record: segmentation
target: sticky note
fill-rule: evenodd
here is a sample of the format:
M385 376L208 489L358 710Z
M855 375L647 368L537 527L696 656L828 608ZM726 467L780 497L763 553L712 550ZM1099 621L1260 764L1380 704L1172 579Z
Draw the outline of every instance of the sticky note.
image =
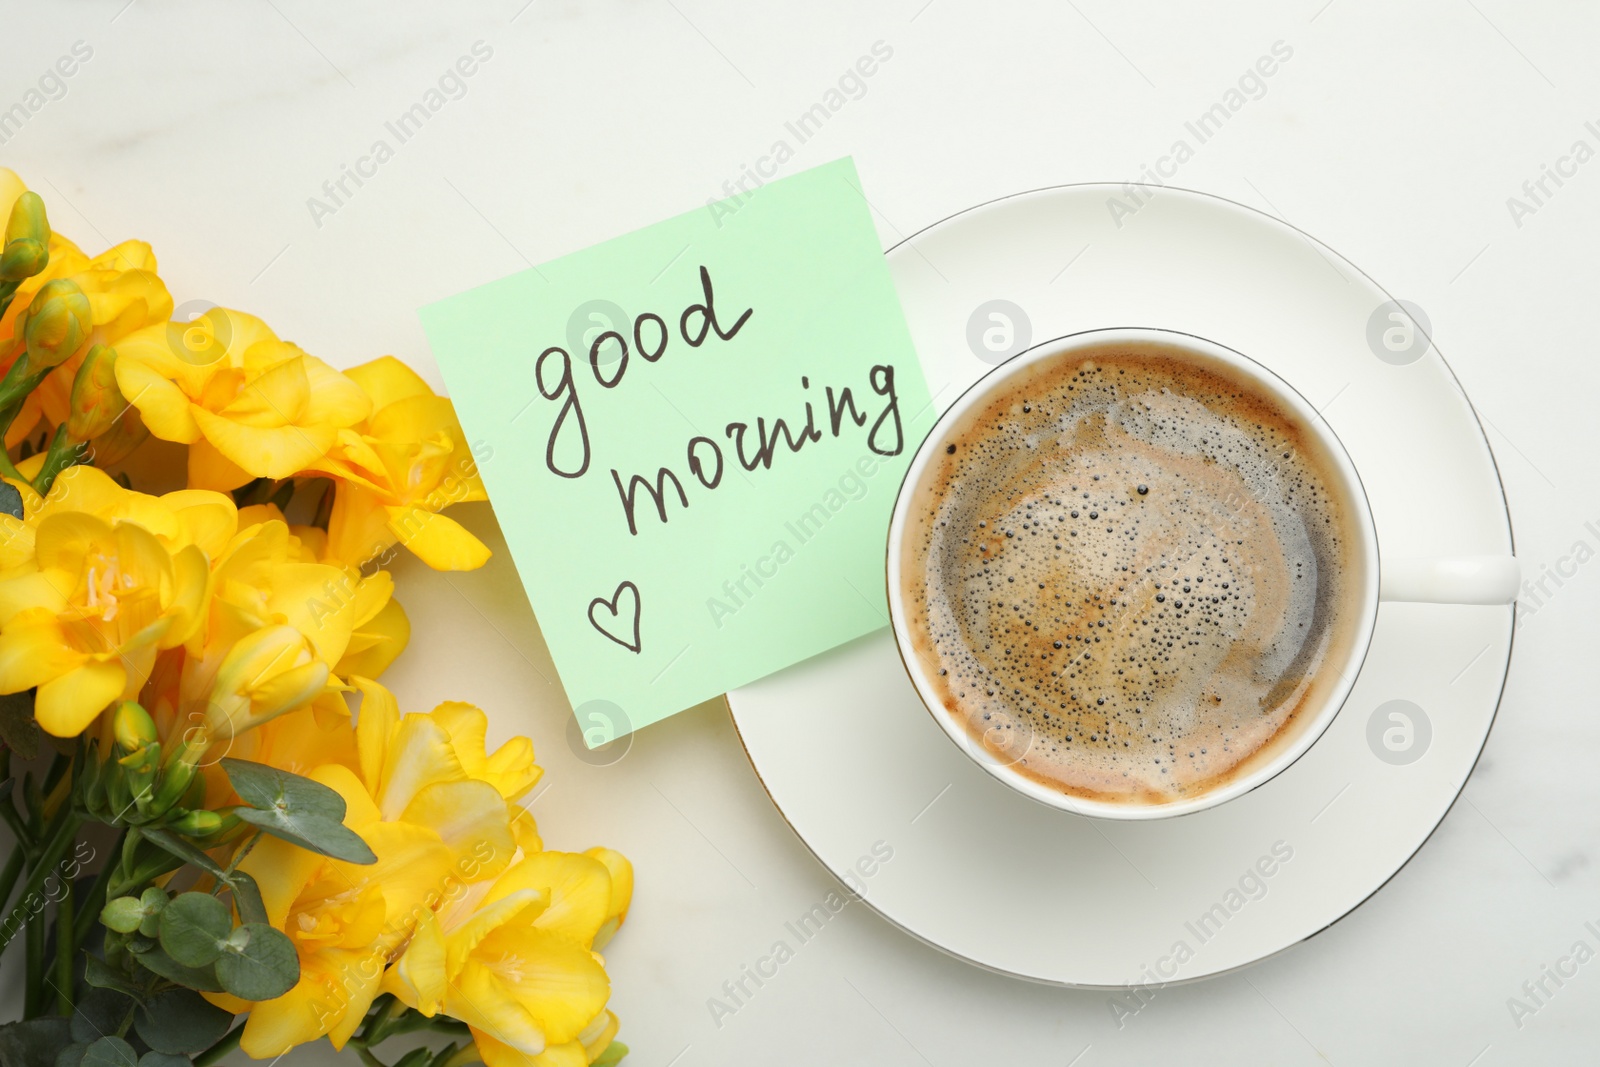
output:
M420 314L546 642L589 745L594 746L886 625L885 554L886 525L908 461L935 420L928 393L853 163L843 158L428 305Z

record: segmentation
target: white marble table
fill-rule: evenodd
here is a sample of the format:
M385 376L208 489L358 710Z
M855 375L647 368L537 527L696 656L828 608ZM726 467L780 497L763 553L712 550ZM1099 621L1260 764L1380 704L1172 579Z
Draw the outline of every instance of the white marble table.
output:
M110 0L7 6L0 111L0 158L46 195L57 225L91 248L134 235L153 241L176 299L244 307L337 365L394 352L438 380L413 309L437 298L703 203L787 142L781 174L853 153L887 244L967 205L1037 185L1139 177L1277 41L1293 56L1178 168L1174 182L1270 210L1320 237L1432 317L1436 339L1488 423L1531 578L1508 687L1486 754L1456 807L1421 853L1364 907L1311 941L1245 973L1167 991L1119 1029L1106 995L1033 987L977 971L909 939L862 908L847 909L734 1014L714 1019L707 1003L834 885L768 803L718 701L643 731L620 763L589 767L567 746L565 699L506 556L476 574L439 576L409 565L397 574L417 646L391 677L410 708L452 696L482 703L499 731L531 734L548 775L534 807L553 846L614 845L635 860L639 889L629 924L608 953L625 1038L637 1067L748 1063L1433 1064L1594 1063L1600 1034L1600 962L1590 961L1534 1002L1523 989L1600 926L1600 563L1600 471L1593 459L1599 378L1591 320L1600 274L1600 78L1592 60L1600 13L1577 5L1480 0L1251 2L1209 15L1164 4L898 2L765 5L709 0L514 0L482 5L323 5L284 0L235 5ZM446 82L436 110L398 125L477 44L473 75ZM890 56L838 98L828 93L873 46ZM76 44L91 55L35 97L28 92ZM839 105L801 141L785 123L830 101ZM492 534L494 520L482 505L466 521ZM295 1054L302 1063L335 1059L326 1046Z

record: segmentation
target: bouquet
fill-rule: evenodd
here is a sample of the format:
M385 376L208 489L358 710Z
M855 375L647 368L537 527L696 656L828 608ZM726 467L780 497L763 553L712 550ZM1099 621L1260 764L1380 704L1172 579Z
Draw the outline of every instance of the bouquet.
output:
M265 1059L321 1037L382 1067L376 1045L395 1034L415 1034L395 1067L563 1067L621 1060L601 948L625 919L633 887L630 863L613 850L547 851L521 801L542 775L526 737L488 751L485 713L465 702L407 714L377 680L406 646L410 628L385 565L406 550L437 570L481 567L489 549L442 511L455 502L486 499L474 458L448 401L392 356L341 372L278 336L259 318L219 307L179 322L149 246L129 240L91 258L50 228L42 199L0 169L0 433L0 814L17 840L0 873L0 950L26 954L23 1019L0 1028L0 1067L207 1067L235 1049ZM185 486L156 496L133 489L125 462L150 437L166 442L168 484Z

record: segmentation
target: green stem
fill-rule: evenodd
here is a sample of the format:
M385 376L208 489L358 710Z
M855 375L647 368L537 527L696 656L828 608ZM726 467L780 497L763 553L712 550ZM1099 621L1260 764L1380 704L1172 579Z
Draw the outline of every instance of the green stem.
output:
M210 1067L225 1056L239 1047L245 1023L240 1022L214 1044L194 1057L192 1062L195 1067Z
M15 404L20 409L21 403L49 374L54 368L48 368L32 374L27 373L27 357L19 357L13 364L4 379L0 379L0 411ZM8 429L11 419L5 419Z
M366 1067L389 1067L369 1050L365 1044L358 1044L352 1040L348 1046L354 1048Z
M33 484L37 492L43 495L47 494L56 477L63 471L81 461L82 457L82 443L72 439L68 433L67 427L64 423L58 429L51 441L42 466Z
M72 759L58 751L54 757L47 771L42 788L43 795L48 798L53 792L72 763Z
M31 851L32 844L27 827L8 797L6 801L0 802L0 820L4 821L16 837L18 849L24 852Z
M37 899L45 883L58 865L82 823L82 819L74 814L70 805L63 804L44 838L46 843L36 859L20 897L0 925L0 955L9 946L11 934L26 922L30 901ZM30 983L27 996L35 996L35 984ZM30 970L30 976L37 978L39 972ZM35 922L27 925L42 928L42 924Z
M112 848L111 853L92 884L75 919L71 943L75 949L88 937L91 927L95 924L107 898L107 890L116 870L128 830L124 828Z
M45 937L47 928L45 902L39 898L52 874L61 879L65 891L62 900L70 911L71 885L58 869L82 822L73 812L70 804L62 804L44 836L46 844L37 857L21 898L11 914L13 918L23 915L26 922L24 1019L32 1019L43 1012L46 986ZM66 984L62 996L67 997L70 1013L71 953L65 958ZM36 910L30 902L38 902Z
M13 850L3 870L0 870L0 910L8 903L17 880L20 876L26 859L26 853L20 842Z
M407 1006L396 998L389 994L384 994L384 1001L375 1013L367 1021L360 1036L363 1046L381 1043L388 1036L388 1032L393 1022L407 1011Z
M22 783L23 800L27 811L25 818L31 835L36 841L45 840L48 835L44 832L44 795L32 772L23 774Z
M258 832L252 836L240 847L236 850L232 858L225 868L226 873L231 874L236 871L240 864L265 834Z
M12 787L0 801L0 817L10 828L16 837L19 851L30 852L33 846L33 842L26 826L15 804L16 783L13 781ZM0 749L0 782L11 778L11 749ZM4 450L0 447L0 456L4 456Z
M63 895L57 907L56 918L56 941L55 982L57 997L57 1013L71 1018L74 1011L74 976L73 969L76 953L74 903L74 885L63 873Z
M42 905L39 912L28 919L25 931L25 990L23 1018L27 1020L37 1017L40 1013L44 989L42 962L44 953L45 911ZM24 901L31 898L25 896Z

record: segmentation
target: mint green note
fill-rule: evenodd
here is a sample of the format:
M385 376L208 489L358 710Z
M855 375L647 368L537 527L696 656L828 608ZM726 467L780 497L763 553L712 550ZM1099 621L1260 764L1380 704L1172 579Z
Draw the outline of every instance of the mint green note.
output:
M489 447L480 471L586 742L593 746L887 625L884 572L886 525L906 464L936 417L852 161L844 158L424 307L421 317L468 437Z

